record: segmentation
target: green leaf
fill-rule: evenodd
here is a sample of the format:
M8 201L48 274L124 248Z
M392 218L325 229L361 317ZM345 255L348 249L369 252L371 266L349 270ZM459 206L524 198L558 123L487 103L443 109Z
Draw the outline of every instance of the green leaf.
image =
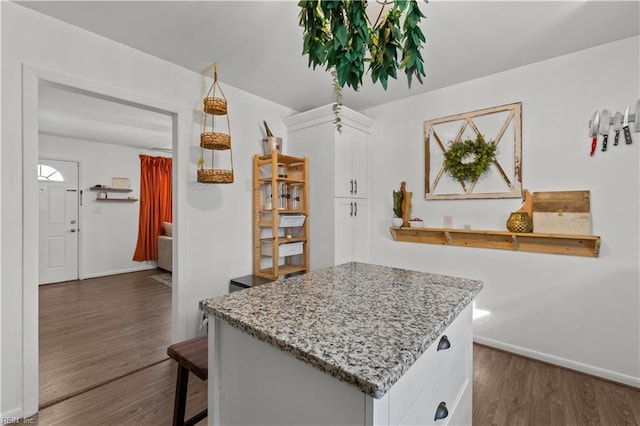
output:
M299 20L303 30L303 39L302 54L308 56L309 67L325 66L327 70L335 68L337 84L342 87L346 84L356 90L360 87L365 70L365 61L369 63L368 67L373 84L379 81L386 91L389 77L397 78L397 69L404 69L410 88L412 76L416 76L421 83L424 73L422 57L420 51L426 39L419 25L422 14L415 0L395 0L377 27L369 28L366 16L366 1L358 0L302 0L297 3L300 8ZM404 23L400 18L405 11ZM402 53L400 64L397 57Z
M347 30L346 26L342 25L338 25L334 33L334 40L338 40L336 41L342 46L346 46L348 38L347 34Z

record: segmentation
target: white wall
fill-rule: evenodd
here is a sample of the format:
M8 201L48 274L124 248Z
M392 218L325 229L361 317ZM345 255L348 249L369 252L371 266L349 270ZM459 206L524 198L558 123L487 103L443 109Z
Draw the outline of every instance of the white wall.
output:
M640 144L640 133L633 133L634 144L614 146L609 142L609 151L589 156L591 141L587 134L587 124L596 109L623 110L628 105L633 106L639 97L639 37L628 39L504 72L367 110L362 113L376 120L371 134L370 165L371 262L481 279L486 285L477 300L477 307L491 313L475 323L474 334L479 341L640 387L639 198L638 148ZM521 200L424 200L423 124L425 120L520 101L523 105L523 187L533 191L590 189L593 233L603 237L599 258L591 258L395 242L390 237L392 190L405 180L409 191L413 191L413 215L425 219L427 226L442 227L444 214L453 216L456 228L468 223L475 229L504 229L509 213L520 206Z
M138 238L139 209L140 202L122 203L108 203L95 201L98 193L88 190L92 186L99 184L110 186L112 177L129 177L132 192L127 194L108 193L110 196L119 197L132 196L139 199L140 191L140 154L155 156L171 156L168 154L111 144L101 143L40 134L39 139L39 155L46 158L74 160L80 162L80 188L83 192L83 202L80 208L80 246L81 250L80 267L80 278L87 278L154 268L155 261L139 262L132 260Z
M0 283L2 290L1 352L2 398L0 409L2 416L31 415L37 408L35 375L38 370L31 357L37 352L37 336L33 331L37 322L37 293L30 277L26 283L22 264L38 257L29 241L23 241L23 227L37 227L37 223L29 223L36 205L29 193L24 196L28 202L23 211L23 187L32 187L37 184L23 181L23 152L36 154L24 161L35 163L37 156L37 134L31 137L35 129L22 129L22 121L32 117L23 116L22 103L23 64L45 70L45 74L65 75L65 80L81 82L83 86L143 104L178 113L177 143L174 147L174 198L176 202L174 209L174 245L177 249L178 266L174 271L174 338L179 339L195 334L198 328L199 300L228 292L229 278L251 273L252 246L251 239L251 199L250 184L252 155L259 152L262 137L261 120L267 120L275 134L285 134L281 118L291 115L294 111L223 84L223 89L229 102L236 183L229 185L196 185L195 181L200 127L200 75L106 39L42 15L11 2L0 2L2 10L2 140L0 155L2 257ZM223 82L225 69L222 62L217 70ZM34 146L22 146L23 137ZM24 300L30 305L23 311ZM29 251L23 258L23 249Z
M0 302L0 383L3 383L2 376L2 325L2 303ZM2 245L0 242L0 300L3 300L2 291L2 262ZM0 134L2 136L3 110L3 102L0 102ZM2 68L2 55L3 45L0 34L0 73ZM2 414L2 387L0 384L0 417ZM3 18L2 8L0 5L0 33ZM0 198L0 225L2 224L2 201ZM0 83L0 99L3 99L3 85ZM0 170L1 172L2 156L2 151L0 148ZM0 173L0 188L2 188L2 173ZM0 241L2 241L2 225L0 227ZM2 140L0 135L0 141Z

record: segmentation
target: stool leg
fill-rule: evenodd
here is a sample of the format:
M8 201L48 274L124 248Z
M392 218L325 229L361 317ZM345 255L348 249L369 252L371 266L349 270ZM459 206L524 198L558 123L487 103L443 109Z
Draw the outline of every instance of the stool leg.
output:
M178 363L177 379L174 406L173 426L180 426L184 425L184 420L186 408L186 401L188 386L189 370Z

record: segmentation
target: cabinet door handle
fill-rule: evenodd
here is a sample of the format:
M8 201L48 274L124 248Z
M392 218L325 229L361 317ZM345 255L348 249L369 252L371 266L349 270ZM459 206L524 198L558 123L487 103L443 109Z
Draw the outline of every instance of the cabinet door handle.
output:
M354 179L350 180L350 194L354 194L354 180L352 180Z
M435 421L446 418L449 415L448 410L444 401L441 401L436 410L434 419Z
M350 202L350 216L353 216L354 215L354 211L353 202Z
M443 335L440 340L437 347L437 351L450 349L449 348L451 347L451 344L447 336L445 335Z
M355 185L355 189L354 194L357 194L358 192L357 179L353 181Z
M357 216L357 210L358 210L357 206L357 202L352 203L354 204L354 216Z

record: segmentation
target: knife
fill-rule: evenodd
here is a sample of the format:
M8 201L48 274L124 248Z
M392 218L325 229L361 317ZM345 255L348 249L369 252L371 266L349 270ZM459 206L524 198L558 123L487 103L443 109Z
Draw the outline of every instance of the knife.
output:
M592 136L592 143L591 147L590 156L593 156L595 152L597 141L598 130L599 126L599 122L600 116L599 111L596 111L593 116L591 123L590 132L590 136Z
M631 134L629 128L629 112L630 108L628 105L625 110L623 122L623 128L626 144L631 144L632 142Z
M611 114L607 109L603 109L600 119L599 133L603 136L603 141L602 150L603 152L607 150L608 138L610 126L610 120Z
M614 142L614 146L618 145L620 132L622 127L622 115L620 112L616 112L613 123L615 134Z

